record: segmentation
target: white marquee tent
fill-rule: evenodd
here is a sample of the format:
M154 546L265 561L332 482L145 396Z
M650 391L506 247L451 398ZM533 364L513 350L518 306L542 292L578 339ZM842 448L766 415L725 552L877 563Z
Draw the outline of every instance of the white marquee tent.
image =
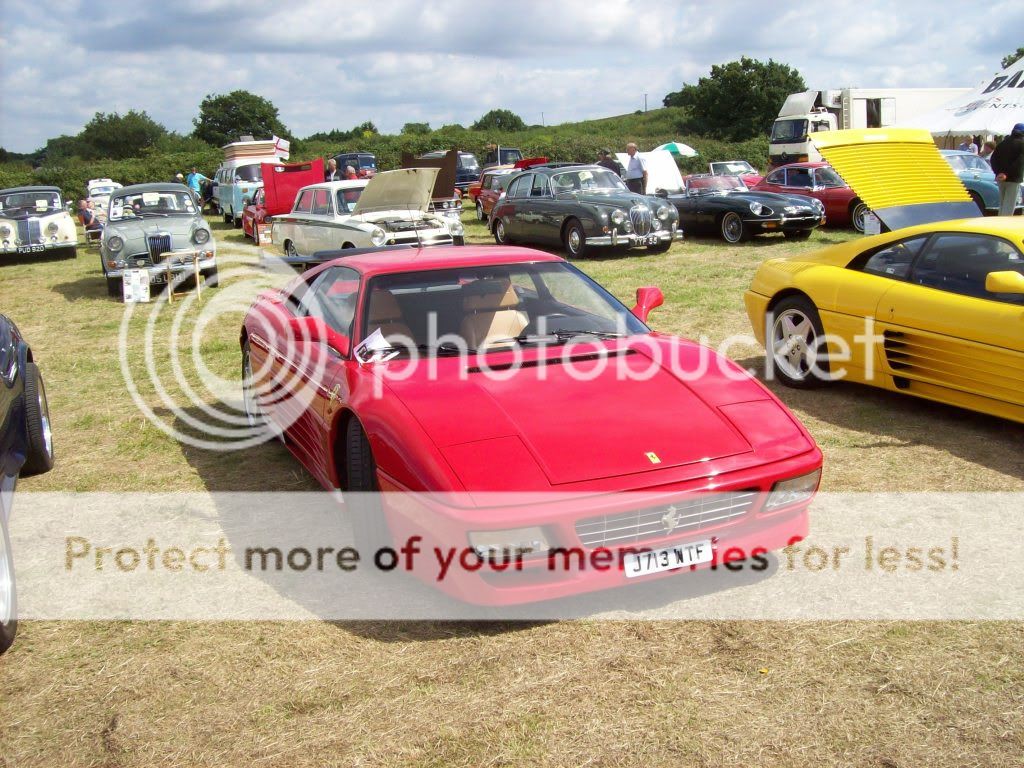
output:
M1008 135L1015 124L1024 122L1024 57L1001 72L941 108L900 122L901 127L911 127L927 129L934 136L958 137L972 135Z

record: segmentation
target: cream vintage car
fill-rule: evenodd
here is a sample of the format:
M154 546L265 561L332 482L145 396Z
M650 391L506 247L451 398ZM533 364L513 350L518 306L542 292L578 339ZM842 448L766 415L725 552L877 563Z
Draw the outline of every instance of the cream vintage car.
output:
M77 233L75 222L65 208L61 192L58 187L40 186L0 189L0 253L5 255L16 254L40 254L47 253L69 258L76 257Z
M91 179L87 183L87 200L91 203L97 217L104 223L107 219L107 211L111 194L116 190L122 188L123 185L108 178Z
M272 218L272 242L283 249L286 263L308 264L316 253L351 248L370 248L409 244L436 245L463 244L464 232L461 222L427 213L437 169L416 168L382 172L367 180L350 180L327 182L306 186L298 191L291 212Z

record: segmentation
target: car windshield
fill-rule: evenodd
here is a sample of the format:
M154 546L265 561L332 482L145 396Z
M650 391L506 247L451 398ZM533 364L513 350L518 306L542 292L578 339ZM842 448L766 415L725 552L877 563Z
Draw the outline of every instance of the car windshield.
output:
M842 187L846 185L840 176L830 167L824 167L816 169L815 176L817 185L831 187Z
M520 149L506 148L500 148L498 160L499 164L513 164L523 159L523 155Z
M589 277L565 262L534 263L480 266L382 275L369 281L362 326L362 339L373 336L379 345L381 335L389 346L410 353L415 352L438 355L465 354L524 346L549 345L646 333L648 329L629 310Z
M584 169L555 174L552 178L553 187L556 193L583 191L626 191L626 186L617 174L605 169Z
M804 140L807 135L807 119L789 119L787 120L776 120L773 125L770 140L773 143L799 142Z
M717 175L737 175L749 173L753 173L755 171L747 161L728 161L728 162L711 163L712 172Z
M244 182L256 182L262 180L262 172L260 164L252 164L236 167L234 176Z
M361 186L356 188L340 189L336 191L337 210L339 214L352 213L356 204L365 188Z
M29 211L44 212L56 210L61 208L61 199L58 193L50 191L28 191L0 194L0 211Z
M195 215L197 211L194 198L189 192L173 190L155 190L124 195L113 198L110 205L109 221L141 217L179 215Z
M109 186L104 186L102 187L94 187L89 191L89 195L94 197L95 196L110 195L117 187Z
M479 164L475 155L468 153L460 153L458 157L458 164L460 168L466 171L479 172Z
M738 191L748 191L746 186L737 176L704 176L685 180L687 195L692 196L701 196L719 194Z

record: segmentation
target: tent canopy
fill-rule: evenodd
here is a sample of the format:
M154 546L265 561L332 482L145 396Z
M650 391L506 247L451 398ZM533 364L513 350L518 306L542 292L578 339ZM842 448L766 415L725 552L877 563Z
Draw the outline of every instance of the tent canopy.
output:
M986 80L970 91L938 109L900 122L900 127L926 128L932 135L1008 135L1016 123L1024 122L1024 57L998 74Z

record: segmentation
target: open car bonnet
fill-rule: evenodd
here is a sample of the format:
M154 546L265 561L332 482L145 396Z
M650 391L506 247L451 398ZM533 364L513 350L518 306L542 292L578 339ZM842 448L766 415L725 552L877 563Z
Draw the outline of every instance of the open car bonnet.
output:
M353 211L354 215L386 210L414 210L422 213L428 209L438 169L434 168L409 168L378 173L369 181L359 198Z
M930 133L926 130L891 128L879 128L821 132L812 134L811 140L822 156L885 225L891 230L933 222L976 217L981 215L961 181L938 150Z

